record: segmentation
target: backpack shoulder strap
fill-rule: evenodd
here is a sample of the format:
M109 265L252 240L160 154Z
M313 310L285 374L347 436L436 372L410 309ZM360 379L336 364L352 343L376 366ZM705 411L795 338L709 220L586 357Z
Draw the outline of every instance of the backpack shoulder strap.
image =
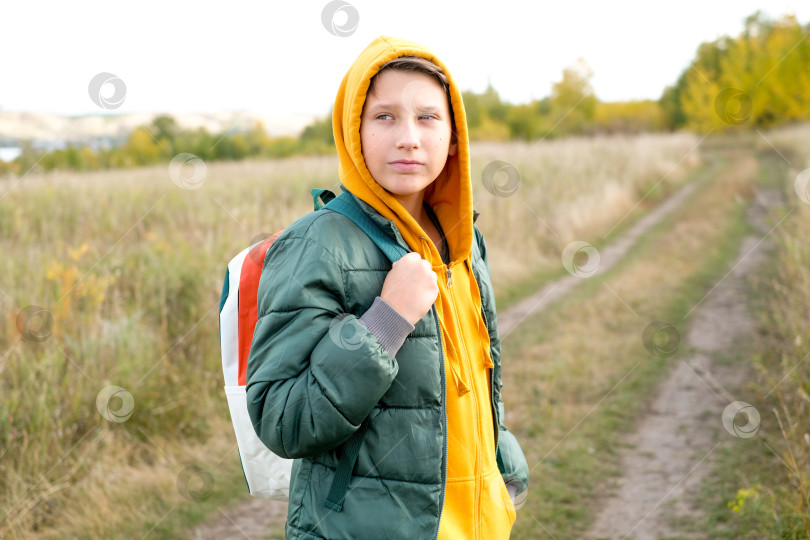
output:
M359 453L360 447L369 423L368 416L361 424L359 428L344 445L331 487L324 504L327 507L337 512L341 512L343 508L344 497L348 490L353 468Z
M327 189L311 189L311 194L313 198L314 210L316 211L321 209L325 204L336 198L333 192Z
M347 217L355 223L375 244L386 256L391 262L395 262L407 253L403 247L393 241L381 231L379 227L372 221L358 205L351 194L344 192L327 203L323 208L337 212Z
M393 241L381 231L379 227L371 220L359 206L350 193L344 192L330 201L322 208L337 212L347 217L353 222L367 235L392 263L398 260L408 252L403 247ZM344 445L331 487L324 504L329 508L338 512L342 511L344 498L348 489L353 469L357 459L362 441L370 420L366 418L358 429Z

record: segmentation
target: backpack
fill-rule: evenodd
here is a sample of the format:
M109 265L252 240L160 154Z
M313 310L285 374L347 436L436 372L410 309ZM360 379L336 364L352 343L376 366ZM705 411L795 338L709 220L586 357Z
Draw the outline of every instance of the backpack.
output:
M219 320L222 360L226 396L236 437L241 463L250 494L257 497L282 501L288 501L292 461L274 454L257 436L247 410L246 397L247 362L258 316L257 295L266 252L284 230L248 247L232 258L227 267L220 301ZM331 210L345 215L363 230L393 264L407 252L383 233L367 216L347 191L337 197L329 190L312 189L315 211ZM336 511L340 510L367 425L367 419L345 444L331 489L325 504Z

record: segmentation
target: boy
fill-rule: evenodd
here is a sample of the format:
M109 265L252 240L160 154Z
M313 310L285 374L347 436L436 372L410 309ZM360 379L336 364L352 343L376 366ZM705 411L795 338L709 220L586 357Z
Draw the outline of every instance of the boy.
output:
M528 466L516 440L503 425L503 405L500 398L500 349L495 322L495 309L484 242L474 223L467 129L461 95L445 66L426 49L408 41L383 37L372 42L350 68L339 89L332 117L343 185L382 232L410 252L393 264L355 224L338 212L313 212L293 223L268 251L258 294L259 315L248 365L247 402L258 437L278 455L294 458L287 525L287 539L507 539L516 514L510 495L521 495L528 486ZM346 460L358 448L356 464Z

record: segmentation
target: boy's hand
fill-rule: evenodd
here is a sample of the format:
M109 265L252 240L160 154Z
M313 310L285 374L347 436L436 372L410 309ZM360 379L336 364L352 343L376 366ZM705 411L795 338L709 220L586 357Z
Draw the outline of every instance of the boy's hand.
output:
M418 253L410 252L394 263L384 282L380 297L398 312L414 326L430 309L437 297L439 291L436 272L432 271L430 263L423 259Z

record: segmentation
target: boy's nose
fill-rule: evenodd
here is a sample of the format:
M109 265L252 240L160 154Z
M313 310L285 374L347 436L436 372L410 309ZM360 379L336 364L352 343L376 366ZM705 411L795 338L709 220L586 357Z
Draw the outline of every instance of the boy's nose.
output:
M415 148L419 146L418 128L413 121L403 121L401 124L397 137L397 148Z

